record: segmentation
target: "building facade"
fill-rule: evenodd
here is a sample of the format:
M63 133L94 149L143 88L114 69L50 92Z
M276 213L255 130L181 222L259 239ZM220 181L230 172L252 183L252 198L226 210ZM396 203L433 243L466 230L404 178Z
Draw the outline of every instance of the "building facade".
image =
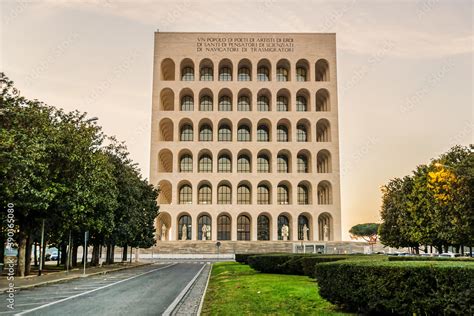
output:
M341 239L341 222L336 52L336 34L306 33L190 33L156 32L155 37L151 136L150 181L160 189L159 199L160 213L156 220L157 239L169 241L180 240L225 240L242 241L289 240L328 241Z

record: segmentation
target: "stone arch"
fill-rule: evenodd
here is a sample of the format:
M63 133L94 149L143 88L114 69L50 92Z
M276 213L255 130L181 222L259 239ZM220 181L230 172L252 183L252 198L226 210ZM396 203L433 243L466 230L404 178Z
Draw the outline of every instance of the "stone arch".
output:
M219 81L232 81L233 77L233 65L232 61L226 58L220 61L218 66L219 68Z
M226 111L228 110L223 109L222 108L226 107L226 109L229 105L228 103L230 103L230 109L228 111L232 111L233 109L233 94L231 90L227 88L224 88L220 90L218 94L218 111Z
M297 134L300 133L304 132L306 136L306 142L310 142L312 141L311 124L309 120L307 119L300 119L297 123L297 127L296 125L297 130ZM297 139L298 141L298 136Z
M320 112L324 112L331 111L330 95L328 90L323 88L321 89L317 90L315 99L316 101L316 111Z
M194 226L197 227L197 240L212 240L212 216L207 212L200 212L196 218L198 224ZM206 225L206 229L204 234L203 226Z
M310 92L307 89L303 88L297 91L296 96L296 108L295 106L296 111L303 112L311 111L311 105L310 107L311 101L311 96Z
M320 59L316 62L315 67L315 75L316 81L329 81L330 79L329 64L326 59Z
M252 216L247 212L241 212L237 217L237 240L245 241L249 241L251 240L252 232Z
M195 77L195 70L194 63L191 59L187 58L186 58L181 61L180 65L181 79L183 81L193 81Z
M319 181L317 189L318 203L320 205L328 205L332 204L332 186L330 182L326 180L324 180L320 182Z
M285 180L279 182L277 188L277 204L282 205L289 205L293 204L292 197L292 187L290 182Z
M277 104L276 111L285 112L293 111L292 110L292 104L291 93L288 89L284 88L278 90L277 95Z
M265 88L261 88L257 93L257 111L267 112L268 111L272 111L272 95L269 89Z
M264 240L268 241L272 240L273 223L271 214L267 212L261 212L257 217L257 240Z
M177 166L177 170L180 172L193 172L194 168L194 159L192 151L188 149L183 149L178 152ZM186 159L188 163L190 159L190 167L189 164L184 161L181 160Z
M276 68L277 66L277 81L290 81L292 80L291 75L291 65L288 59L280 59L277 63ZM285 70L283 73L282 70Z
M310 70L309 63L306 59L301 59L297 61L296 66L295 72L296 76L295 75L296 81L310 81L310 73L309 68Z
M310 241L314 240L314 228L312 215L308 212L303 212L299 214L298 219L298 240L305 240L304 235L305 232L306 234L306 240ZM304 225L306 224L307 226L307 231L304 230Z
M252 64L250 60L246 58L239 60L238 67L238 71L237 80L240 81L251 81L252 79Z
M161 90L160 95L160 110L163 111L174 111L174 93L172 89L168 88L165 88Z
M318 217L318 239L321 241L330 241L334 240L334 227L332 215L327 212L323 212L325 213L321 213Z
M170 182L166 180L161 180L158 184L160 192L158 196L157 203L161 205L162 204L171 204L172 202L172 186Z
M158 140L161 141L173 141L174 137L174 129L172 120L169 118L164 118L160 120L159 125L159 135Z
M316 141L319 142L331 142L331 132L330 123L328 119L323 118L323 119L318 120L317 124L316 125Z
M170 58L166 58L162 60L161 65L161 80L166 81L170 81L175 80L175 65L174 61Z
M308 205L312 204L312 186L310 182L305 180L298 182L297 192L298 204L301 205Z
M193 111L195 102L194 97L194 93L192 89L188 88L185 88L180 91L179 97L180 103L180 111Z
M231 240L232 236L232 217L229 213L225 212L222 212L218 214L217 221L217 239L220 240Z
M266 139L261 141L271 142L272 140L272 124L270 120L266 118L265 118L258 120L257 129L257 141L260 141L259 137L260 135L261 139Z
M258 61L257 66L257 80L260 81L271 81L272 79L271 62L267 59L262 59Z
M237 96L238 96L237 101L237 110L240 111L252 111L252 92L247 88L242 88L244 89L240 89Z
M312 173L312 156L310 151L305 149L303 149L297 152L297 171L300 173ZM306 168L304 170L303 161L305 161Z
M160 212L157 217L156 222L156 240L163 241L169 241L171 238L171 232L172 228L171 223L171 216L169 213L165 212Z
M192 216L187 212L182 212L177 215L177 221L178 225L176 234L177 240L191 240L192 238L192 231L193 227L192 222ZM186 226L186 233L184 236L183 231L184 233L183 225Z
M293 227L292 222L292 217L290 213L288 212L283 212L278 215L277 221L278 233L278 240L284 240L283 236L282 235L282 229L283 225L287 225L288 227L288 239L286 240L291 240L294 232L292 231Z
M331 154L328 150L324 149L323 149L318 152L317 157L317 172L320 173L331 173L332 171L332 161Z
M168 149L164 149L160 150L158 154L158 172L162 173L163 172L169 173L173 172L173 156L172 152Z

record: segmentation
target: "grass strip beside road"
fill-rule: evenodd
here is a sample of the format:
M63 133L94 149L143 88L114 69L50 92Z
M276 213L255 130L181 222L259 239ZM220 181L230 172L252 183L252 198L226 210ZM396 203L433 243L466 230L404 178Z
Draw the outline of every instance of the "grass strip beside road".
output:
M283 275L258 273L247 265L234 262L220 262L213 265L210 279L202 311L202 315L304 315L348 315L335 310L336 307L319 296L315 281L305 276Z

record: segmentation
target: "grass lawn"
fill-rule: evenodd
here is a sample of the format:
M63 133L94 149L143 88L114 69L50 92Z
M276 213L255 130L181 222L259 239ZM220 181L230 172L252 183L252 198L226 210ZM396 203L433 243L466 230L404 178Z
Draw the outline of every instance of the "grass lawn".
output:
M247 265L234 262L221 262L213 265L211 276L202 311L202 315L348 315L335 310L335 306L320 297L315 281L305 276L266 274L257 272Z

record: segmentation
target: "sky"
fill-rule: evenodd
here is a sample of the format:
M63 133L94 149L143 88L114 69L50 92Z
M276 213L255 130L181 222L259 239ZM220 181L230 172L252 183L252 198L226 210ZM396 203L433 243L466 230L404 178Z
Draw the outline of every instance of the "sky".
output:
M472 1L448 0L390 1L289 1L267 0L212 1L182 0L166 1L64 0L24 1L0 0L1 21L0 38L0 70L13 80L23 96L68 110L77 109L97 118L106 133L126 142L133 160L138 163L144 177L149 178L149 166L154 31L233 32L336 32L337 44L342 221L343 239L349 239L348 229L358 223L380 221L381 187L393 178L407 175L419 164L427 163L456 144L467 145L473 142L474 119L473 114L473 20L474 10Z

